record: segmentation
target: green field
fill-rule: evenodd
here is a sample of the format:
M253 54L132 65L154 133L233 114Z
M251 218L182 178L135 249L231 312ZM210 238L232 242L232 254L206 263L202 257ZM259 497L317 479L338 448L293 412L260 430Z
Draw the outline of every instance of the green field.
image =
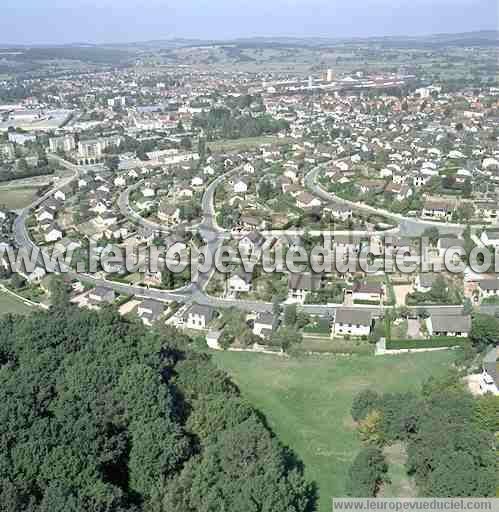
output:
M280 138L276 136L262 136L260 137L254 137L229 140L225 140L209 142L207 144L211 151L238 151L249 150L264 144L272 144L283 145L292 142L294 139L286 138Z
M16 298L12 296L7 293L0 291L0 315L3 315L9 313L28 314L34 311L34 308L26 305L22 302Z
M5 207L8 209L20 209L25 207L32 203L36 198L37 187L25 187L21 188L0 188L0 207Z
M350 411L353 397L361 390L369 388L388 392L418 390L422 382L431 376L445 372L453 360L455 354L450 351L382 357L364 356L338 357L320 356L297 358L283 358L272 356L246 353L218 352L213 356L218 365L229 373L254 406L265 415L271 427L283 442L295 451L305 464L308 478L318 483L320 494L320 512L331 512L330 499L334 496L343 496L347 470L360 446ZM399 473L400 468L392 468Z

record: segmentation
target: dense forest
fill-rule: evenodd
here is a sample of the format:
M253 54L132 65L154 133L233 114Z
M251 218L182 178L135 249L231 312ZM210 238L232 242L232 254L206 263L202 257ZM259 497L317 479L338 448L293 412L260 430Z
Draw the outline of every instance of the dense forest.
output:
M50 512L93 511L207 512L211 511L280 512L306 512L315 508L315 489L303 479L303 466L290 451L283 447L267 426L264 418L246 402L230 379L213 365L207 355L189 348L190 339L170 328L146 330L140 323L123 319L112 307L98 313L61 306L25 317L7 315L0 320L0 509L7 512L30 511Z
M253 116L241 113L238 109L229 110L229 109L222 107L211 109L208 113L196 115L193 119L192 124L192 128L202 128L206 136L207 140L214 140L218 138L229 139L234 139L259 136L264 135L272 135L289 128L289 123L283 119L277 120L268 114L261 114L257 116Z
M400 441L406 445L408 459L406 465L407 474L415 478L419 495L431 497L492 497L496 495L497 477L497 461L495 432L499 431L499 398L492 395L475 398L466 390L456 372L451 372L445 378L428 380L420 393L379 394L372 390L361 391L353 402L352 417L357 422L359 434L365 445L349 469L347 491L350 496L374 497L386 478L387 466L382 450L384 446Z

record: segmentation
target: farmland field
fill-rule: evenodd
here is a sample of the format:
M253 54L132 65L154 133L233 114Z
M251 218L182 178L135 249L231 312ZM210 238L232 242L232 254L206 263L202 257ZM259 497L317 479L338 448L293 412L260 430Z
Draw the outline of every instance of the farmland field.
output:
M421 384L430 376L444 373L453 361L454 355L451 351L441 352L382 357L364 356L337 357L329 356L318 356L286 359L274 356L245 353L223 352L215 353L213 357L219 367L227 371L255 407L265 415L269 424L283 442L296 452L305 465L308 478L318 484L320 495L319 512L331 511L330 498L344 496L346 474L351 462L360 448L360 444L350 412L353 397L362 389L374 389L383 392L418 390ZM393 472L401 472L401 466L392 468Z

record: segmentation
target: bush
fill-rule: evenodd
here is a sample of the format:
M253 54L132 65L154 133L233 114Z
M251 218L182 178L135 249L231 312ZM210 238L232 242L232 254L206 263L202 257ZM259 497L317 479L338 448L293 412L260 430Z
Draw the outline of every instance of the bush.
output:
M433 348L440 348L453 347L457 346L462 347L468 346L470 342L468 338L448 337L435 337L428 340L388 340L386 343L386 350L418 349Z
M367 415L370 411L375 410L380 398L378 394L374 391L369 389L360 392L354 399L352 404L351 413L353 419L357 422L366 418Z
M388 468L384 455L380 449L373 447L369 447L364 449L357 455L350 468L346 488L346 495L354 497L372 497L376 496L378 490L381 482L383 481Z

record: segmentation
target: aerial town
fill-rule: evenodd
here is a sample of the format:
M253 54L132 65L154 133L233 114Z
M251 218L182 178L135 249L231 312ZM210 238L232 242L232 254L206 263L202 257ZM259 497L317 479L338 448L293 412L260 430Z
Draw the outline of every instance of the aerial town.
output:
M0 310L3 298L31 311L53 311L62 289L73 308L97 313L113 310L124 320L151 332L180 332L213 357L264 357L295 361L301 358L395 361L445 357L473 349L473 363L463 377L466 390L474 396L499 395L498 354L494 335L482 334L499 322L499 266L492 266L499 256L499 86L497 76L451 79L422 64L362 65L361 59L346 67L340 58L274 66L254 60L274 48L187 46L173 49L137 52L130 65L82 64L75 68L60 57L50 67L0 75ZM279 252L308 255L298 272L283 265L268 273L262 253L274 260ZM223 271L213 263L196 274L195 254L204 249L213 259L222 246L234 251ZM486 67L496 48L469 48L469 65ZM430 61L456 62L462 49L435 49ZM131 270L122 255L105 264L100 260L110 249L138 255ZM325 249L332 265L317 272L313 247ZM14 263L15 254L38 251L32 265ZM414 266L411 272L393 264L399 255ZM165 252L154 266L151 253L159 247ZM221 53L242 65L221 63ZM477 266L470 263L474 253L481 253Z

